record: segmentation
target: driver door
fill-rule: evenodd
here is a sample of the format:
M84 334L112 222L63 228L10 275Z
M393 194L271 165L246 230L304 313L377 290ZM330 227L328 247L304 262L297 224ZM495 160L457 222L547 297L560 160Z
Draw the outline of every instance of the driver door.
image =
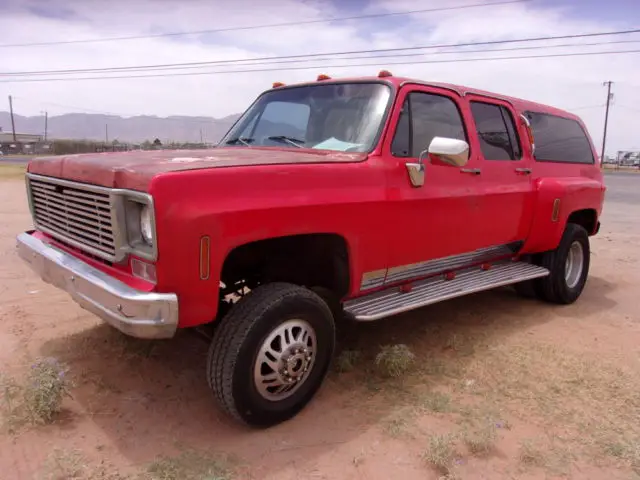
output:
M436 136L464 140L469 143L465 119L469 117L457 93L444 89L414 85L406 85L400 95L392 116L392 129L389 133L385 148L391 167L389 175L388 195L390 217L386 226L390 232L388 267L385 284L391 284L429 275L464 265L478 256L476 250L486 246L479 234L482 193L481 177L477 171L480 167L478 158L472 154L464 167L431 164L427 155L424 159L425 168L424 185L412 186L405 163L418 162L418 158Z

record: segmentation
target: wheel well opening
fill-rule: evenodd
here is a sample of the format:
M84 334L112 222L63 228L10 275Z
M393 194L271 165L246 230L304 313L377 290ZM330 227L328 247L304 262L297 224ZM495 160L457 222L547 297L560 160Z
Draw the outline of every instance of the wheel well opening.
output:
M584 209L582 210L574 211L568 218L567 223L571 223L575 224L580 225L585 228L590 236L595 232L597 225L597 212L593 209Z
M310 288L321 287L330 291L338 298L342 298L348 293L350 284L348 250L346 240L338 234L303 234L262 240L236 247L227 257L223 265L221 278L227 294L245 287L251 289L261 284L278 281L285 281Z

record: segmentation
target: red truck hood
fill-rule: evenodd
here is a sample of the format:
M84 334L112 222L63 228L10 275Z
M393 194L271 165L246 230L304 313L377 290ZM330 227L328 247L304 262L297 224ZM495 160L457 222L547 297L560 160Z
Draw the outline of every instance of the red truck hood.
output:
M167 172L195 169L302 163L358 162L364 160L368 155L364 153L349 153L309 149L239 148L232 147L203 150L176 150L113 152L35 158L30 163L28 169L30 173L55 177L109 187L147 191L151 180L155 175Z

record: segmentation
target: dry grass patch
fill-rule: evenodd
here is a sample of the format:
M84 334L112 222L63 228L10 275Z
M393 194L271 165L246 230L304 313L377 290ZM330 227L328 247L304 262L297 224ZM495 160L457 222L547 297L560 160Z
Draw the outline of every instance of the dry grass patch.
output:
M400 377L409 371L415 360L415 356L408 346L403 344L383 346L375 359L375 364L379 373L386 377Z
M68 396L73 385L68 373L69 369L66 365L53 358L38 358L31 366L23 384L19 383L6 375L0 376L0 392L2 396L2 409L5 426L12 429L26 422L34 424L48 424L53 422L57 414L61 411L63 399Z
M425 392L419 396L419 405L433 412L440 413L450 412L452 410L451 397L446 393L435 391L428 391L430 392Z
M455 448L456 438L453 434L446 434L444 435L432 435L429 439L429 443L427 448L423 455L423 459L428 463L442 475L452 475L452 467L457 453Z
M90 466L82 453L76 450L70 451L60 449L56 449L50 454L41 470L41 473L37 476L37 480L129 480L130 478L119 473L113 466L103 463L97 466Z
M543 344L532 344L514 347L501 346L477 356L467 369L467 376L477 379L477 388L486 399L493 400L493 404L518 405L513 414L526 418L542 419L544 426L551 429L561 425L566 432L561 441L579 445L590 455L602 453L602 448L594 448L597 438L606 438L613 445L609 450L615 454L615 442L629 444L629 439L640 438L640 423L636 414L640 409L640 375L636 372L627 372L601 359L569 352L559 347Z
M489 454L494 450L497 439L497 426L492 422L487 421L479 426L471 429L465 430L463 434L463 440L470 453L477 456L481 456Z
M544 449L537 443L529 439L521 442L519 453L519 461L526 466L531 466L542 467L546 465L547 461Z
M26 166L22 165L14 164L0 164L0 179L19 179L24 177L26 170Z
M232 461L227 457L199 452L192 450L188 450L174 457L160 457L148 467L145 480L232 480L234 469L232 466Z
M335 368L338 372L345 373L352 371L356 366L361 357L361 352L354 350L343 350L336 358L335 364Z

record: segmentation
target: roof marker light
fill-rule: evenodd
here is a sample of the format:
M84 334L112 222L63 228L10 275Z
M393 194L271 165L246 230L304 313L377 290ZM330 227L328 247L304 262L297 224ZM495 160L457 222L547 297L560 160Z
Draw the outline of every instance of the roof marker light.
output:
M323 74L319 74L321 75L318 75L317 80L318 81L328 80L332 78L331 77L327 75Z
M392 76L392 73L387 70L382 70L378 73L378 77L381 78L388 77Z
M281 82L275 82L272 84L272 88L278 88L284 86L285 86L285 84Z

